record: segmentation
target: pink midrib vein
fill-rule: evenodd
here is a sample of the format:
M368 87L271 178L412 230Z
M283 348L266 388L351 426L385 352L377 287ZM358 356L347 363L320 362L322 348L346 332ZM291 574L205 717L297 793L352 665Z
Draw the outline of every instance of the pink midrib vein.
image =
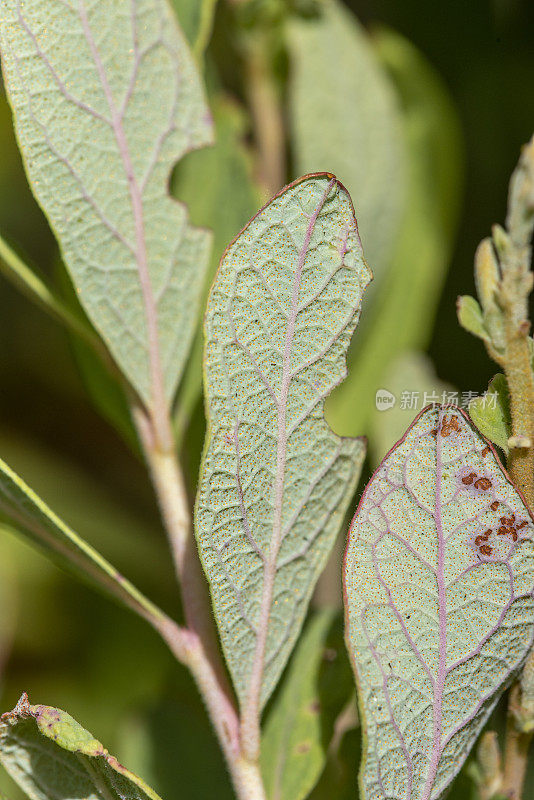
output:
M329 183L309 221L294 277L291 310L288 321L284 347L280 395L278 402L277 429L277 460L274 487L274 504L273 533L268 556L265 561L260 618L246 705L243 711L243 741L250 738L254 743L253 750L257 747L255 740L259 723L262 682L266 645L272 601L277 562L282 536L282 515L287 442L286 419L286 408L289 388L291 380L291 354L298 312L298 303L303 268L316 221L336 180L332 178ZM257 755L254 751L252 757Z
M447 624L446 609L446 591L444 575L445 557L445 545L442 522L441 495L442 464L439 432L443 415L440 411L438 431L436 438L436 474L435 519L438 549L436 575L438 587L438 615L439 637L438 669L434 686L433 705L433 726L432 749L427 779L422 793L421 800L430 800L441 755L443 695L445 679L447 674L446 663L446 628Z
M101 57L93 37L85 7L84 0L79 0L78 7L84 34L90 48L111 115L111 124L128 182L136 239L136 260L147 328L152 409L155 421L161 436L166 429L167 409L160 353L157 310L148 265L148 259L145 232L143 202L140 189L134 171L128 144L121 117L114 100Z

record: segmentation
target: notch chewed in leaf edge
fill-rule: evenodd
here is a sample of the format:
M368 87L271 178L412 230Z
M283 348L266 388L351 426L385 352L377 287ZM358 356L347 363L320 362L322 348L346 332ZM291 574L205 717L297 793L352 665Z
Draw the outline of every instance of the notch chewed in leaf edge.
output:
M344 568L347 644L356 675L366 736L365 751L360 780L364 800L436 800L457 774L499 696L517 672L532 645L534 630L534 571L533 518L493 450L462 411L455 408L430 407L423 410L375 472L362 497L350 529Z
M323 173L304 177L282 190L254 217L225 251L210 295L206 318L205 381L208 430L196 507L196 534L226 657L243 713L244 726L257 724L259 713L277 682L302 625L310 596L334 541L355 488L364 456L364 441L337 437L324 421L323 400L346 375L346 351L359 317L361 297L371 275L364 259L351 199L334 175Z

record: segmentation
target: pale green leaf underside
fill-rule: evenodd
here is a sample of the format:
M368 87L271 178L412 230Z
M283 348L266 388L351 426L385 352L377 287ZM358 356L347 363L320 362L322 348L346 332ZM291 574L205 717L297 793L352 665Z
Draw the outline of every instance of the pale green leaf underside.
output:
M306 177L282 191L250 222L224 254L209 300L206 321L205 383L209 426L196 509L196 534L203 564L210 583L213 603L224 651L241 704L263 705L274 688L300 629L314 584L323 566L357 482L364 453L362 441L338 438L329 428L323 418L323 399L346 374L345 353L358 319L362 293L370 277L362 252L350 197L330 174Z
M424 410L379 467L366 489L351 527L345 565L347 642L356 672L366 735L365 754L360 778L363 800L428 800L440 797L461 767L500 693L521 665L532 644L534 625L534 555L532 518L492 450L461 411L438 407Z
M126 605L146 619L154 623L164 615L112 566L109 562L68 527L25 483L7 464L0 459L0 518L54 557L61 566L76 572L119 599Z
M5 82L14 114L16 131L31 186L54 230L81 301L123 372L145 401L172 396L185 360L199 310L199 298L209 253L209 234L188 225L186 208L168 197L167 184L173 164L187 152L211 141L211 123L192 57L165 0L4 0L0 12L0 41Z
M0 761L12 777L32 800L57 800L57 798L83 800L160 800L158 795L139 778L123 766L88 732L67 713L58 709L41 705L31 706L24 694L13 711L3 714L0 720Z
M295 20L289 27L289 50L292 63L289 107L297 175L321 168L335 173L348 189L354 200L360 233L368 262L372 267L376 282L371 291L375 290L391 263L392 252L399 229L405 192L405 157L400 111L391 85L374 52L369 38L354 15L339 0L325 0L317 17Z
M326 747L323 726L325 722L321 716L321 702L319 681L320 671L324 659L326 642L336 613L331 610L323 610L310 621L299 640L275 704L269 714L262 738L261 755L263 776L267 795L270 800L304 800L315 785L326 761Z

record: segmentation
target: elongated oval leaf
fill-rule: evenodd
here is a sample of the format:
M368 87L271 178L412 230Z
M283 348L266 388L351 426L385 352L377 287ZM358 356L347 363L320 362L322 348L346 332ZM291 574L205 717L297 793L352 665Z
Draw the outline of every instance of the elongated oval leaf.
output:
M99 553L68 527L25 483L7 464L0 459L0 520L6 522L54 557L60 565L94 582L99 587L119 599L126 605L156 626L164 617L163 613L128 581Z
M335 172L347 187L354 200L362 239L376 280L371 292L376 291L391 262L393 248L399 231L406 185L404 163L406 155L402 134L400 109L393 88L374 51L369 37L356 18L339 0L325 0L320 5L320 13L315 16L297 18L289 25L288 38L291 69L289 111L292 130L297 175L317 168Z
M70 797L91 800L160 800L159 796L139 778L123 766L87 731L68 714L62 710L42 705L30 705L24 693L13 711L3 714L0 720L0 761L13 778L32 800L54 800Z
M165 0L35 0L23 3L18 0L5 0L0 7L0 42L5 81L14 114L16 130L31 185L58 238L63 255L87 313L107 343L119 366L145 401L161 405L171 398L184 363L199 310L199 298L208 257L209 239L207 233L189 226L185 207L171 200L166 189L171 167L186 152L211 141L211 125L193 60Z
M437 301L453 243L452 234L460 205L460 128L456 113L441 79L417 49L408 41L394 32L378 30L373 39L385 67L389 70L403 104L403 132L407 146L408 188L402 224L392 257L391 272L365 319L365 326L351 348L348 379L333 392L327 403L326 416L333 428L343 434L370 432L370 416L375 405L375 392L384 387L384 376L390 364L405 350L425 349L431 334ZM356 408L353 397L360 398Z
M366 734L366 750L360 778L364 800L428 800L440 797L460 768L501 692L517 671L532 644L534 628L534 573L533 520L523 500L508 478L495 453L461 411L438 407L424 410L377 470L365 491L350 530L344 570L348 648L355 667Z
M365 448L360 440L341 439L330 431L323 417L323 399L346 374L345 354L359 315L361 295L371 275L363 258L351 201L345 189L330 175L308 176L285 189L254 217L224 254L209 300L206 322L205 383L209 426L196 509L196 534L203 564L211 586L214 607L228 664L241 705L260 708L273 690L302 624L309 598L335 537L356 484Z
M350 667L344 651L341 620L333 609L322 609L314 614L303 630L282 681L281 687L270 708L262 736L261 761L266 793L269 800L305 800L316 783L326 763L327 752L333 736L335 722L353 692Z

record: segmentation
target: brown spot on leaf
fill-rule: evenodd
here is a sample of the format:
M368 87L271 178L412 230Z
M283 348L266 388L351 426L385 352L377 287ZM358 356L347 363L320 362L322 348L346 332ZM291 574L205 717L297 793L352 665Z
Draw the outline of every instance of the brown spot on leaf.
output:
M464 485L469 485L473 483L474 478L476 478L476 472L472 472L468 475L463 477L462 479L462 483L466 484Z
M480 546L479 550L481 554L486 555L488 556L492 554L492 550L491 546L487 544L484 544Z
M485 456L490 453L490 448L491 447L487 446L482 450L481 455L484 456Z
M493 501L490 506L490 508L492 511L496 511L499 505L498 501Z
M450 419L444 415L441 430L441 435L444 437L450 435L453 431L458 432L461 430L459 424L458 419L455 415L451 415Z
M302 754L307 753L311 749L311 745L309 742L305 741L300 743L299 743L296 748L297 753Z
M474 484L475 488L480 489L484 491L488 490L492 485L491 481L486 477L480 477Z

